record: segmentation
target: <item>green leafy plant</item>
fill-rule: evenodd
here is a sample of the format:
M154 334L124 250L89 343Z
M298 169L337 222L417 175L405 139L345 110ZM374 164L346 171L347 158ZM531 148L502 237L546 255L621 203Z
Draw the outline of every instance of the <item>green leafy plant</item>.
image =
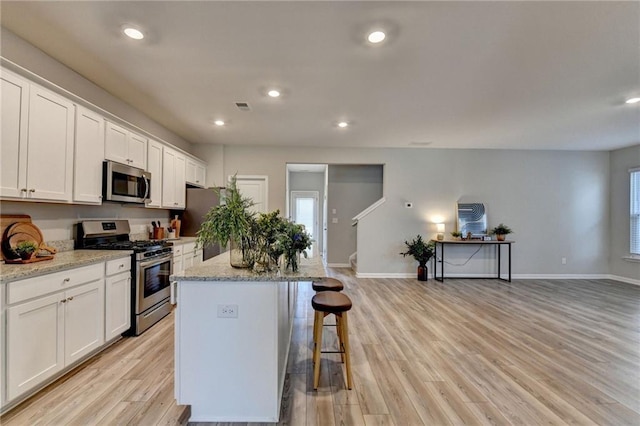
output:
M214 207L205 215L205 219L197 233L197 245L203 247L217 243L224 247L230 242L240 250L245 267L250 267L252 262L250 254L252 246L251 233L255 220L255 214L249 210L254 204L250 199L241 195L237 187L236 175L234 175L225 191L216 190L221 197L223 203Z
M307 249L311 248L313 241L311 237L307 232L304 226L285 219L283 232L280 233L275 244L274 250L280 251L284 254L286 262L286 268L291 268L294 272L298 270L298 255L301 254L306 258L308 258Z
M500 235L507 235L513 233L513 231L507 226L502 223L500 223L500 224L491 230L491 234Z
M450 232L450 235L455 238L459 238L462 237L462 233L458 231L454 231Z
M23 259L29 259L38 248L38 245L33 241L22 241L17 244L14 250Z
M283 253L283 249L277 242L280 235L284 233L287 225L285 220L280 215L280 211L276 210L269 213L260 213L257 218L253 223L250 237L254 250L255 263L259 265L259 269L266 271L278 264L278 259Z
M431 242L426 243L419 234L417 237L410 241L404 241L407 248L406 252L399 253L405 257L409 255L413 256L416 261L418 261L421 266L424 266L435 254L435 243L430 241Z

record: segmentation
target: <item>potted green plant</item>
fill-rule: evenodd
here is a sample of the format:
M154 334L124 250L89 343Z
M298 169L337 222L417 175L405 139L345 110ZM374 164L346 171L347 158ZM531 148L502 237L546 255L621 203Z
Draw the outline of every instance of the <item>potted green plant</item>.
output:
M428 281L428 269L426 264L435 254L435 243L431 241L426 243L422 238L421 235L417 235L417 237L410 241L404 241L407 248L406 252L399 253L404 256L411 255L419 264L417 272L417 279L421 281Z
M39 246L33 241L20 241L16 246L14 250L19 255L22 260L27 260L33 257L35 253Z
M253 224L250 237L254 248L254 269L258 272L264 272L269 271L277 267L279 258L283 253L281 245L276 244L281 234L285 232L286 226L286 222L280 215L280 211L276 210L269 213L260 213Z
M281 251L284 255L285 265L285 269L290 269L295 272L298 270L298 260L301 253L306 259L308 255L306 250L312 247L311 246L313 241L311 237L307 232L304 226L287 220L284 225L284 230L279 234L274 250Z
M500 223L500 224L491 230L491 234L495 234L497 236L497 240L500 241L504 241L506 235L513 233L513 231L507 226L502 223Z
M223 202L219 205L214 207L205 215L205 219L197 233L197 244L203 247L217 243L224 247L229 243L230 249L230 260L231 266L241 268L252 267L253 261L251 231L255 221L255 214L249 210L254 204L250 199L241 195L237 187L235 174L226 189L218 192Z
M461 240L462 234L461 232L457 231L453 231L449 233L453 238L455 240Z

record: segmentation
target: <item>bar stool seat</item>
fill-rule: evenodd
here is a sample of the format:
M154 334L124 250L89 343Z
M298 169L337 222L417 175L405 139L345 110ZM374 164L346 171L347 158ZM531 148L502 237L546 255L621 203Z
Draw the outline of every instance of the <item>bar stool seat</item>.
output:
M313 281L312 286L313 290L317 292L330 291L337 291L337 292L341 291L345 288L343 284L340 280L333 278L329 277L319 281Z
M352 390L352 376L350 362L347 313L352 307L352 302L348 296L343 293L335 291L322 291L313 296L312 301L312 306L315 312L314 317L314 351L313 355L314 369L314 389L318 388L320 373L320 361L321 353L331 353L336 352L341 354L341 360L345 363L347 379L347 388ZM334 314L336 318L336 325L339 347L339 351L322 351L322 337L324 316Z

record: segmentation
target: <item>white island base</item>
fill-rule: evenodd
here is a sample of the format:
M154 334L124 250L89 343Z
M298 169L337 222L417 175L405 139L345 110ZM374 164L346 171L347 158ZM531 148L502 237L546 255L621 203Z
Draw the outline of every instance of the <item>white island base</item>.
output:
M313 261L300 267L300 273L280 277L259 275L246 271L232 269L228 264L228 252L187 270L180 276L171 277L177 282L177 302L175 340L175 394L178 404L191 405L191 422L278 422L291 336L298 282L321 279L325 274L320 261ZM225 273L218 273L217 268L229 268ZM228 317L234 310L238 317Z

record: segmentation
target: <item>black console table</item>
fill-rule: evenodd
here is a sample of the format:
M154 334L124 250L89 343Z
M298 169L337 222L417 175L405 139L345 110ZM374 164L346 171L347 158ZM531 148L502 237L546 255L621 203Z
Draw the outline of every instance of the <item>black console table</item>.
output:
M435 244L435 252L434 279L441 282L445 281L444 280L445 250L445 246L450 245L487 245L496 247L497 272L497 276L492 278L499 279L505 281L511 282L511 246L514 241L507 240L503 241L491 240L492 241L476 240L444 240L440 241L436 240L432 240ZM501 269L501 258L502 246L506 246L508 250L508 279L502 278ZM440 276L438 279L438 264L440 264ZM477 277L455 277L458 278L479 278Z

